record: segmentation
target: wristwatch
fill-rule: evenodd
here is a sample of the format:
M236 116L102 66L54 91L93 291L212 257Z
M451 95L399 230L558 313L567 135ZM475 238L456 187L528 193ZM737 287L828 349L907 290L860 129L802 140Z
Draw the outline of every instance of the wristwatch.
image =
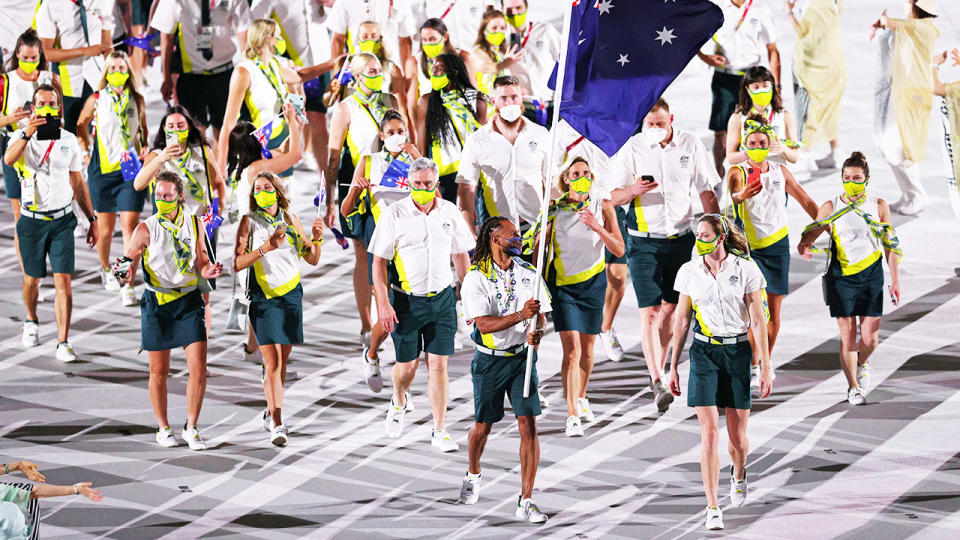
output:
M95 222L97 221L97 217L95 213L93 216L88 218L89 222L91 225Z
M27 135L25 131L22 131L19 138L25 141L29 141L32 136L31 135Z

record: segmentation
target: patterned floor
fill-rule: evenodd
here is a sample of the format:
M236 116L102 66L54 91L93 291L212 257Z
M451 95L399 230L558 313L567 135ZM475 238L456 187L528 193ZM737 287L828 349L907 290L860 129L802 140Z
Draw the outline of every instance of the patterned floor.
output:
M243 363L239 335L223 331L228 304L226 291L214 292L215 331L210 344L210 377L200 425L211 449L203 454L153 444L154 420L148 403L146 357L138 354L139 310L126 308L99 286L94 253L80 246L74 284L74 322L71 339L84 362L65 366L54 359L53 282L43 285L41 347L25 351L18 345L22 315L9 205L0 208L0 358L0 457L37 461L51 483L94 482L106 495L101 505L74 498L42 500L42 538L529 538L691 538L703 536L698 427L692 409L678 402L664 416L656 413L640 353L635 302L629 293L615 324L629 353L621 364L607 362L600 351L589 394L598 418L580 439L564 437L558 338L546 337L539 366L543 389L554 405L539 420L542 456L534 500L552 517L543 528L516 522L512 513L519 487L516 427L510 420L497 424L484 455L484 484L478 506L454 505L466 463L466 438L473 412L468 349L461 349L450 361L449 431L462 446L458 453L440 454L429 445L430 421L424 372L413 385L414 412L401 439L384 436L383 419L390 391L372 395L361 381L357 321L350 282L352 255L328 241L319 268L304 267L305 345L295 348L293 365L302 378L289 385L283 410L293 436L285 449L271 447L257 417L265 404L257 366ZM933 203L920 219L894 220L907 254L903 268L903 305L887 307L866 406L847 406L837 356L837 331L820 300L819 262L794 258L782 332L774 356L777 375L774 395L755 404L750 423L750 496L746 506L725 512L726 533L742 538L956 538L960 533L960 433L956 421L960 400L958 321L960 317L960 234L944 196L935 125L931 125L931 163L922 170ZM871 189L894 201L897 187L870 143L869 85L848 85L843 142L849 150L862 145L876 164ZM705 124L708 74L693 68L667 94L674 103L694 103L688 111L676 106L677 125L694 129ZM171 422L184 421L186 373L182 353L174 356L170 385ZM851 38L851 81L870 80L872 51ZM827 200L839 187L832 173L803 181L816 201ZM297 172L300 215L309 216L315 176ZM795 204L789 206L792 231L807 223ZM860 8L847 16L858 25L869 10ZM680 372L686 381L686 356Z

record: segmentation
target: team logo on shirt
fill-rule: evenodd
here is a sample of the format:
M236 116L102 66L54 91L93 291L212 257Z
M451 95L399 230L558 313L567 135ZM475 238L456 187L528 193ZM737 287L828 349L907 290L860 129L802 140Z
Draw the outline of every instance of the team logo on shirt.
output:
M528 277L523 277L521 280L523 286L525 287L529 287L531 284L531 279Z
M529 143L529 147L530 151L536 151L538 146L537 142L535 141L530 141Z
M736 286L739 281L739 277L736 275L732 275L729 279L731 286Z
M442 228L444 232L449 233L452 226L453 225L449 222L446 221L442 223Z
M682 155L680 159L680 167L683 168L688 168L688 167L690 160L690 156L688 155Z
M542 40L538 40L536 43L536 48L538 49L542 49L544 46L544 41Z
M776 179L772 181L772 187L775 188L780 188L781 184L780 180L778 179Z

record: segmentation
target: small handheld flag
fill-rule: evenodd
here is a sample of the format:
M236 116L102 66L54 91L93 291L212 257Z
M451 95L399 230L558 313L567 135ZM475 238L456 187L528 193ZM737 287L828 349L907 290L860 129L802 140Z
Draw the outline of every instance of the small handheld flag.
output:
M122 154L121 169L122 177L125 182L130 182L134 180L142 167L142 163L138 155L134 149L128 149Z
M151 45L152 40L160 34L158 33L149 34L143 33L138 35L129 37L124 39L123 43L129 46L140 48L146 51L151 56L159 56L160 52Z
M335 237L336 242L345 250L349 249L349 243L345 236L336 228L331 228L332 231Z
M410 164L404 162L398 159L394 159L390 163L386 170L376 185L386 188L392 188L402 190L409 190L408 176L410 167Z
M353 75L349 63L345 62L343 66L337 76L337 79L340 83L342 87L353 80Z
M265 159L272 159L272 154L268 149L269 142L271 138L273 129L273 122L271 121L261 127L250 134L260 143L262 157Z
M219 215L219 198L215 197L211 205L201 219L205 225L207 237L212 240L215 230L222 224L223 220L222 216Z
M325 199L326 184L325 173L321 170L320 177L320 181L319 190L318 194L314 198L313 203L317 210L317 217L322 217L322 212L324 207Z
M538 100L532 100L532 104L536 118L536 122L542 126L546 126L548 118L547 108L546 104Z

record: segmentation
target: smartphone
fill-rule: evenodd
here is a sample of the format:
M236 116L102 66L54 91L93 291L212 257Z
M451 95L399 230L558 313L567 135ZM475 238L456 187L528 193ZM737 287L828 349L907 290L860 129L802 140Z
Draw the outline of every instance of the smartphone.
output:
M28 111L32 110L33 104L32 100L28 100L22 105L21 109L24 110Z
M166 147L170 147L175 146L179 144L178 137L177 133L167 133L165 138L166 142Z
M513 32L510 37L510 47L508 50L516 46L519 47L521 44L521 37L519 33Z
M651 182L655 183L656 182L653 176L651 175L643 175L642 174L641 179L647 182Z

